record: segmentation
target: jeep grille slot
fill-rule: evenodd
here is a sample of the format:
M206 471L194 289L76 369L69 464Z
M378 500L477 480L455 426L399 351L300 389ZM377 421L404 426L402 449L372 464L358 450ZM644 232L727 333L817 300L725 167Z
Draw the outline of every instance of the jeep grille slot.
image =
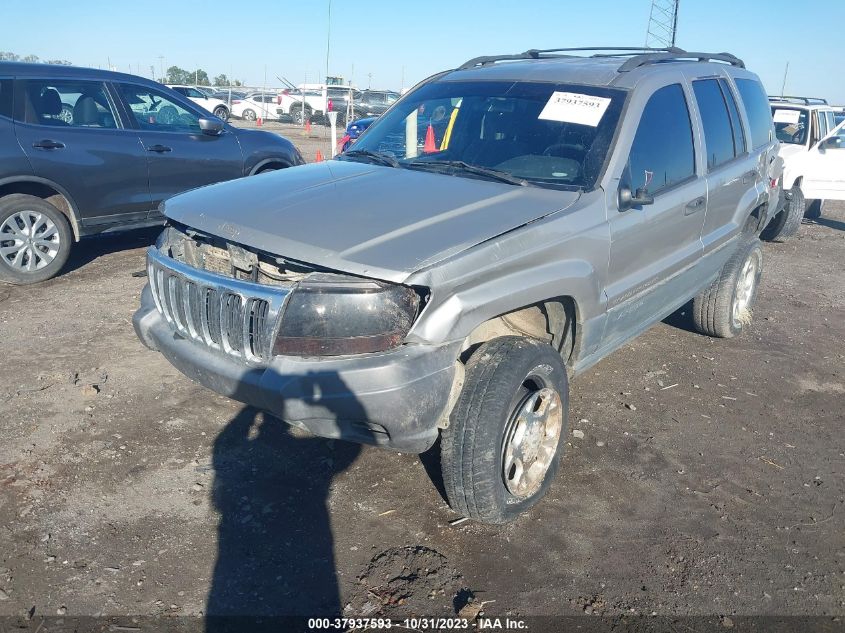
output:
M272 358L272 344L276 321L291 287L269 286L240 280L191 267L152 249L148 252L148 270L150 290L159 313L181 335L214 350L254 363L266 363Z

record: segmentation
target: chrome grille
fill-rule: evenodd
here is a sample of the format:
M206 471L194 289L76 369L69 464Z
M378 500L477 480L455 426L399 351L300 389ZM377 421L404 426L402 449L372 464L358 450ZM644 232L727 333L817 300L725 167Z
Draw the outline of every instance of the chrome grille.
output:
M231 356L258 363L269 361L272 355L273 336L276 322L291 287L263 285L235 279L191 267L164 255L154 248L149 248L147 257L149 284L157 309L172 327L186 337Z

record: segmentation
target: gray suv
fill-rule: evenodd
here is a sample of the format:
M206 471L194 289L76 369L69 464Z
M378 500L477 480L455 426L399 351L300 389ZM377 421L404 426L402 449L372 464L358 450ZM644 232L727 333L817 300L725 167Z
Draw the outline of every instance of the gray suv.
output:
M237 130L164 85L132 75L77 67L0 62L0 281L20 284L40 282L59 273L75 241L90 235L164 223L157 206L163 199L199 186L304 163L294 145L278 135L262 131Z
M578 58L566 49L479 58L425 80L381 116L349 151L334 160L251 180L211 186L169 200L162 210L170 223L148 255L149 280L133 322L139 338L188 376L222 394L257 407L315 434L412 452L427 451L439 438L443 478L450 505L459 513L487 523L507 522L536 503L550 486L567 440L568 381L692 299L695 326L710 337L735 337L749 324L764 260L758 235L770 218L779 195L769 171L778 150L766 94L757 76L732 55L624 49Z

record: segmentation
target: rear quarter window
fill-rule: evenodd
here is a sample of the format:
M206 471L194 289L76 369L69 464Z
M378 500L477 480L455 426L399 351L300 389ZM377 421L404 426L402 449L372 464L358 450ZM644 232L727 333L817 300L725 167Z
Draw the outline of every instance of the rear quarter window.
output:
M0 116L11 118L13 111L13 79L0 79Z
M770 105L765 90L760 82L752 79L735 79L749 123L753 149L756 149L770 142L773 137L773 125Z

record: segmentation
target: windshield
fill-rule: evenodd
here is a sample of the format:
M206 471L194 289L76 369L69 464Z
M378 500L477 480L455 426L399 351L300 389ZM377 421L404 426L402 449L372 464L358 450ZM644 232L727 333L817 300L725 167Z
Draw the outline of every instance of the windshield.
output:
M772 107L772 115L775 126L777 139L782 143L789 144L805 145L807 139L808 123L808 111L792 108Z
M377 119L342 159L360 160L371 159L373 153L389 155L401 167L426 168L446 165L455 168L442 173L473 178L484 177L483 170L499 172L514 182L564 188L592 189L601 173L627 93L621 90L587 86L532 82L461 82L441 81L427 84L403 97L388 113Z

